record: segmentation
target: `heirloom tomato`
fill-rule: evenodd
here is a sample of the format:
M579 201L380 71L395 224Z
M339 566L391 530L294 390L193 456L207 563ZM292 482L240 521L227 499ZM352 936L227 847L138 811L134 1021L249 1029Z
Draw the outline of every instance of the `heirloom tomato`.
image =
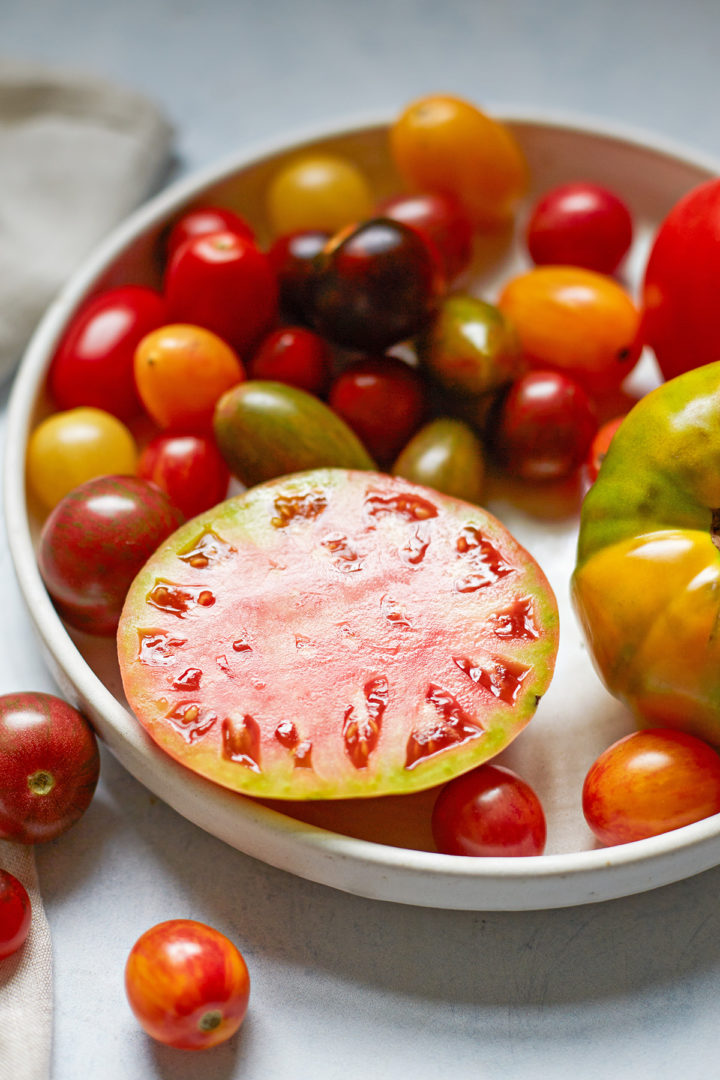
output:
M80 818L91 802L99 775L100 761L95 735L87 720L68 703L52 695L34 692L20 692L0 696L0 774L3 780L0 790L0 837L26 844L49 841L62 834Z
M582 795L583 811L588 824L595 835L604 845L619 844L654 836L686 825L720 812L720 756L704 741L677 730L645 729L626 736L605 750L592 765L585 779Z
M276 315L277 297L276 277L267 255L248 237L227 231L191 237L178 247L167 265L164 282L165 295L172 322L196 324L213 332L243 354L268 328Z
M372 196L368 181L355 163L346 158L330 154L316 153L296 157L278 171L272 179L267 192L267 213L275 235L308 230L322 230L332 233L347 225L370 217L372 212Z
M717 311L717 301L720 278L720 179L712 179L693 189L674 206L659 228L647 262L643 290L643 330L645 342L652 347L662 372L667 379L707 363L720 360L720 322Z
M29 896L23 885L15 876L0 868L0 960L12 955L20 949L27 938L30 929L32 914Z
M280 306L283 314L292 322L308 323L312 310L312 294L314 261L331 238L331 234L325 231L309 230L287 234L276 239L268 251L268 257L277 276Z
M443 493L468 502L481 504L485 475L485 458L482 444L472 428L461 419L450 417L439 417L424 425L403 447L392 468L394 474L416 483L431 487Z
M273 331L262 340L249 362L249 373L252 378L283 382L314 394L321 394L326 388L330 378L332 365L332 355L328 343L317 334L301 326L286 326Z
M575 605L598 669L608 688L631 708L644 725L685 729L720 746L720 539L720 366L719 362L696 369L658 387L635 405L613 436L599 474L583 501L576 566L572 586Z
M601 396L617 389L635 365L641 352L639 311L626 291L610 277L580 267L562 266L540 266L513 278L503 288L497 304L517 332L522 350L531 366L560 370L581 384L590 394Z
M386 464L394 458L423 421L426 412L425 387L418 373L402 360L392 356L363 358L349 365L336 378L329 389L328 404L342 418L361 440L373 458Z
M137 473L140 477L153 482L167 494L173 504L181 511L185 518L190 518L223 500L226 496L229 482L229 471L214 441L210 436L161 434L150 441L141 453L138 463Z
M511 770L491 762L483 765L449 782L441 791L433 808L431 824L436 847L443 854L488 857L498 856L515 857L542 855L546 840L546 820L540 801L533 789L520 777Z
M62 410L82 406L93 406L111 413L124 420L129 420L142 410L134 382L133 359L136 346L145 335L168 320L168 311L163 297L151 288L129 285L104 292L88 301L73 319L61 341L51 362L48 377L48 387L54 401Z
M190 919L173 919L153 926L140 937L130 952L125 968L125 988L130 1007L145 1032L158 1041L178 1049L201 1050L215 1046L231 1038L241 1026L247 1010L250 992L249 974L243 957L235 945L224 935L208 925Z
M156 485L138 477L108 476L91 480L74 489L57 504L43 526L38 551L38 565L45 585L62 618L75 628L92 634L109 635L114 633L128 587L143 564L162 540L183 521L182 514Z
M476 297L462 293L447 295L441 302L437 316L419 342L419 353L423 366L448 390L464 397L481 395L510 383L526 369L527 365L522 357L517 336L511 323L496 306Z
M509 218L518 199L524 194L528 180L528 168L523 152L509 129L491 118L467 101L452 96L434 95L415 101L406 107L390 129L391 154L399 172L411 189L423 191L441 191L457 198L475 226L495 226Z

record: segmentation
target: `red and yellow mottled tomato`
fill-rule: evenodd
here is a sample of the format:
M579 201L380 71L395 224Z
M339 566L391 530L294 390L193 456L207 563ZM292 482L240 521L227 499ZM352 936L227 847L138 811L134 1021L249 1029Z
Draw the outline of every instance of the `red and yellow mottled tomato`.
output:
M31 925L32 915L30 899L24 886L15 876L0 868L0 960L12 955L20 949L27 938Z
M100 761L95 735L87 720L68 703L52 695L35 692L20 692L0 696L0 773L3 779L0 788L0 837L24 844L47 842L62 834L82 816L91 802L99 776Z
M126 962L125 983L128 1002L142 1028L157 1041L176 1048L191 1050L207 1049L228 1040L238 1031L246 1014L250 993L250 979L246 964L239 950L226 936L208 925L190 919L174 919L157 924L145 932L134 945Z
M487 763L451 781L442 789L433 808L431 825L436 847L442 854L488 857L498 856L513 857L542 855L546 840L546 822L541 802L533 789L511 769L492 763Z
M694 736L676 730L646 729L629 735L615 743L603 752L588 771L583 787L582 798L584 815L595 836L605 845L621 844L650 837L690 824L720 812L720 756L707 744Z
M160 328L141 340L135 353L135 372L138 391L147 412L160 427L183 432L205 432L211 429L214 409L219 398L232 387L245 380L245 370L235 351L217 335L199 326L182 324L171 324Z
M390 142L392 157L402 177L411 188L418 191L441 191L457 198L476 226L494 226L507 220L519 198L524 194L528 180L528 168L523 152L507 127L489 117L470 102L452 96L432 95L413 102L404 110L391 127Z

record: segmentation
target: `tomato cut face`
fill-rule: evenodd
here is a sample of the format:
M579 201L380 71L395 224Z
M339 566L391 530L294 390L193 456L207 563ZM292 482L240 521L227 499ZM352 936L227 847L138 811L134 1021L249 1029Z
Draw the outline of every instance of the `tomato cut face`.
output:
M529 721L552 676L558 641L557 602L540 567L499 522L486 511L399 478L373 473L324 468L273 480L225 502L184 525L160 546L130 587L117 635L120 666L129 704L152 738L169 754L203 776L246 794L285 799L358 797L418 790L446 781L497 754Z

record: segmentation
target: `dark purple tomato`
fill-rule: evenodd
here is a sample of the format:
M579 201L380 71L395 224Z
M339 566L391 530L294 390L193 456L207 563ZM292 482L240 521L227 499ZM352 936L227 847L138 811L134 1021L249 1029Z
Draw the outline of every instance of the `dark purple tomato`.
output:
M254 242L254 232L249 223L237 213L227 208L210 206L201 206L187 212L176 221L169 234L167 244L168 257L171 258L180 245L190 238L217 232L229 231L245 237Z
M0 837L26 844L34 844L51 840L63 833L80 818L90 804L98 781L100 762L96 738L88 721L73 707L58 697L39 692L22 692L0 695Z
M164 492L148 480L127 476L108 476L91 480L72 491L58 503L46 521L41 534L38 556L39 568L46 587L61 617L73 627L91 634L112 635L115 631L129 585L148 558L162 541L182 523L183 517Z
M425 390L422 379L414 369L395 356L359 359L343 370L334 381L329 391L328 402L332 409L341 416L360 439L372 457L383 465L391 462L423 422L426 412Z
M532 259L538 265L572 265L608 274L613 274L631 246L633 231L632 219L628 208L615 193L599 185L588 182L576 182L562 185L546 193L534 206L527 227L527 245Z
M277 381L299 388L316 395L322 394L326 388L330 378L332 365L332 354L327 342L317 334L303 326L287 326L273 331L262 340L249 363L249 375L254 379Z
M30 928L32 915L30 899L25 888L18 879L7 871L0 869L0 959L10 956L19 950L27 938Z
M55 403L62 411L85 405L99 408L123 420L131 419L143 410L135 386L133 363L135 349L142 338L158 327L169 321L167 308L161 294L149 288L131 285L106 291L90 300L72 320L52 359L48 376L48 388Z
M317 230L311 230L284 235L275 240L267 253L277 277L280 307L284 315L293 322L308 323L312 297L313 261L321 252L330 239L330 233Z
M542 855L546 840L546 820L540 800L532 788L513 771L497 764L487 763L451 781L441 790L433 809L431 824L436 847L441 854L481 857L517 857Z
M431 244L440 256L443 272L449 282L469 265L472 256L473 236L473 226L458 200L446 193L432 192L397 196L382 201L377 208L379 214L414 228Z
M138 476L154 483L163 490L186 518L191 518L224 500L227 494L230 474L213 438L198 434L160 434L150 441L141 453L137 467Z
M596 415L586 391L571 379L559 372L536 370L524 375L514 383L502 401L492 420L491 436L494 453L507 471L525 480L559 480L572 474L585 460L598 427Z
M445 284L437 263L428 245L415 229L387 218L376 218L343 231L333 238L315 262L315 274L312 287L313 325L321 335L340 345L368 352L381 351L418 333L429 323L435 313Z

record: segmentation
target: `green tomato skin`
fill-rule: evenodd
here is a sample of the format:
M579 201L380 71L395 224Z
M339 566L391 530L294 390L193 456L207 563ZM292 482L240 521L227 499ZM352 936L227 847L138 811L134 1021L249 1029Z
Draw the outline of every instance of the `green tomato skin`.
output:
M216 407L213 426L218 447L232 474L248 487L291 473L324 467L364 470L375 470L376 465L354 433L338 415L316 397L300 389L279 382L252 380L238 385L223 395Z
M432 328L420 341L419 349L421 358L428 371L447 389L456 393L478 395L507 384L521 374L525 366L514 329L500 310L491 304L472 296L459 293L446 297Z
M614 437L597 479L585 498L582 509L577 561L580 568L596 551L625 539L664 529L696 529L709 531L713 522L713 514L720 506L720 366L719 362L696 369L663 384L640 400L628 415Z
M392 469L393 474L434 489L444 494L475 504L480 504L483 493L485 473L485 462L482 444L468 424L458 419L441 417L428 423L410 440L398 457Z

